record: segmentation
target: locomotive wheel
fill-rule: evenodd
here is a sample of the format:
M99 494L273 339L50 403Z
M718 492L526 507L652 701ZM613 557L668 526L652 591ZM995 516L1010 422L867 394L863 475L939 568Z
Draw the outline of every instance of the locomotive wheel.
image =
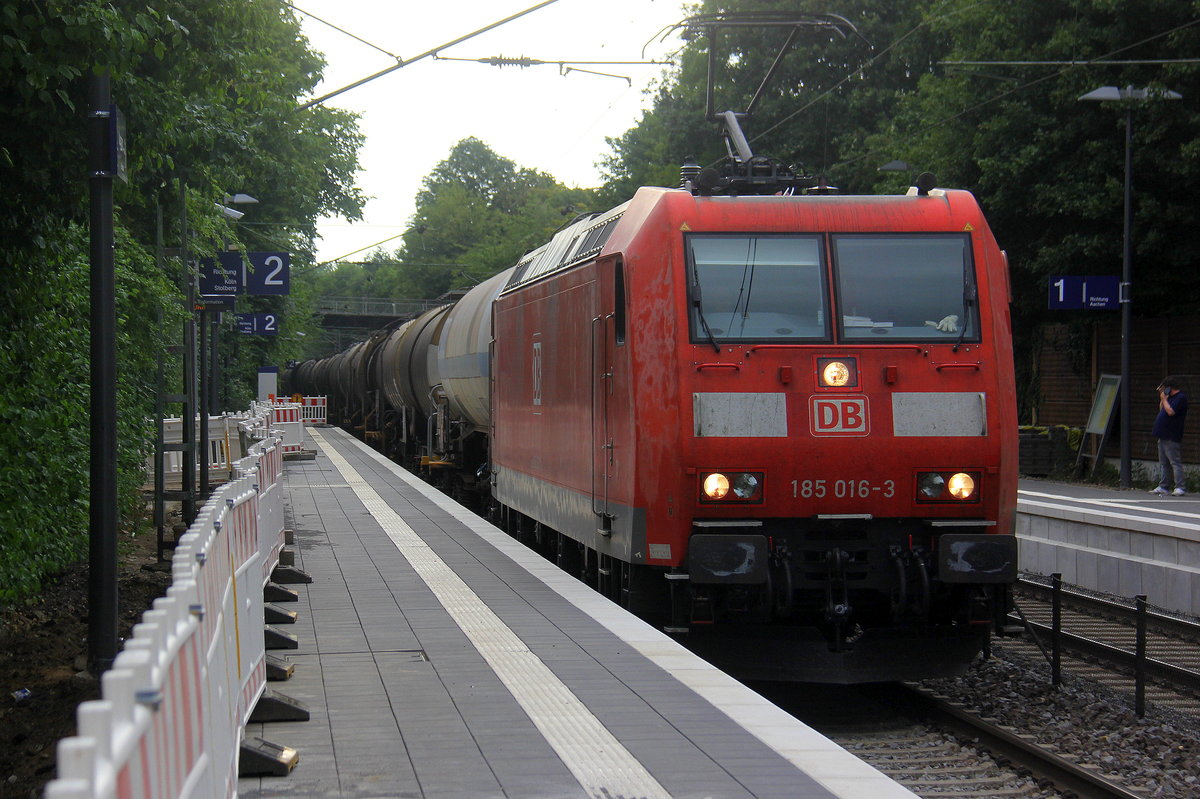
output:
M581 557L582 565L580 573L580 579L587 585L595 590L599 590L599 573L598 564L599 553L591 549L580 543L579 546Z
M557 540L555 562L559 568L576 577L580 577L583 564L581 554L581 547L574 540L560 534L555 533Z

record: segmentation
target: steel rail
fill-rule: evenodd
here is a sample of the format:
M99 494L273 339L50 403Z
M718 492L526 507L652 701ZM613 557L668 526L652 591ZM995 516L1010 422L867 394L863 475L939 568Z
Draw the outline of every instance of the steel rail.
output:
M1066 648L1078 654L1088 655L1104 659L1112 665L1132 669L1136 667L1137 661L1135 653L1115 646L1060 630L1059 635ZM1200 692L1200 673L1153 658L1145 658L1145 665L1147 676L1167 681L1179 687ZM1038 632L1050 637L1054 632L1050 625L1029 621L1028 626Z
M1114 614L1133 623L1137 610L1131 605L1064 589L1060 592L1063 600L1075 605ZM1200 624L1189 620L1167 615L1153 611L1147 611L1147 622L1166 632L1200 638ZM1016 583L1019 589L1047 597L1047 601L1053 590L1051 586L1023 578Z
M1131 791L1101 775L1096 768L1082 765L1045 749L1029 737L991 723L940 695L911 683L903 683L910 693L909 697L922 714L964 736L977 738L984 748L1051 781L1059 791L1074 793L1083 799L1144 799L1144 795Z

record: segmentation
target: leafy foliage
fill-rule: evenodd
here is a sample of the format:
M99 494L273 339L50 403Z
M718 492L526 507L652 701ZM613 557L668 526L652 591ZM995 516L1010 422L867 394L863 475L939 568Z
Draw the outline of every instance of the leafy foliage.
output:
M1051 318L1045 307L1047 277L1052 274L1119 274L1122 245L1123 136L1127 109L1133 115L1135 314L1149 316L1200 313L1200 292L1191 274L1200 243L1190 230L1200 183L1200 144L1194 98L1200 97L1200 65L1191 62L1200 44L1200 3L1159 0L1016 0L1002 5L972 0L849 0L834 10L813 1L705 0L700 14L781 11L797 16L835 10L855 26L847 37L813 30L801 33L744 128L756 151L792 161L849 193L902 192L919 171L934 171L940 185L967 188L978 197L1011 264L1018 374L1025 409L1037 403L1038 381L1029 368L1040 325ZM674 184L673 166L694 155L703 165L724 156L711 125L702 118L709 42L716 46L715 110L743 110L772 61L783 32L755 28L734 29L712 37L699 30L681 54L678 70L661 85L653 106L637 126L611 142L613 154L604 161L609 199L626 198L638 184ZM1173 88L1185 102L1087 103L1076 98L1101 85ZM911 165L910 173L879 173L878 166L895 159Z
M7 331L0 352L0 438L10 458L0 478L0 603L34 591L42 578L84 554L88 527L89 383L88 142L89 77L104 70L111 78L112 98L127 120L129 183L116 182L115 248L118 331L118 417L120 510L128 525L138 517L159 360L168 345L182 341L184 285L192 278L177 259L156 260L156 240L178 247L186 217L188 253L201 258L229 245L291 252L298 265L311 258L316 218L324 213L360 218L364 199L354 185L360 137L353 114L322 108L296 110L319 80L323 61L309 49L290 6L277 0L249 0L233 5L215 0L0 0L0 181L6 196L0 219L0 257L5 274L0 295ZM282 338L227 348L226 373L239 381L227 399L244 408L258 364L281 362L298 351L297 340ZM242 227L232 227L215 208L229 193L251 191L260 201ZM307 298L256 298L246 310L304 311ZM182 389L179 360L167 355L168 391Z
M1142 2L1118 5L1102 0L1054 0L1050 2L1021 2L1002 15L969 3L956 3L953 13L926 16L927 24L949 43L945 61L1009 61L1050 63L947 67L922 77L920 91L904 101L888 138L906 142L904 158L935 170L944 184L968 186L981 198L999 242L1008 250L1012 266L1018 375L1026 406L1035 404L1038 393L1036 378L1028 369L1039 326L1065 317L1044 307L1047 278L1053 274L1117 274L1121 272L1125 117L1131 112L1133 125L1135 313L1143 316L1192 315L1200 308L1200 297L1189 274L1200 246L1188 230L1200 181L1196 152L1197 115L1192 104L1161 101L1133 104L1080 102L1077 98L1100 85L1168 87L1188 97L1200 96L1200 72L1194 64L1156 62L1194 57L1200 38L1196 3ZM1109 65L1085 64L1092 59L1143 61Z
M449 155L426 177L417 198L417 209L402 239L403 245L392 255L377 250L364 264L342 264L317 279L317 292L322 296L360 296L406 298L435 298L453 288L469 287L516 263L521 255L547 241L554 231L584 209L598 207L594 192L566 188L544 173L518 167L510 160L498 155L479 139L469 138L456 143Z

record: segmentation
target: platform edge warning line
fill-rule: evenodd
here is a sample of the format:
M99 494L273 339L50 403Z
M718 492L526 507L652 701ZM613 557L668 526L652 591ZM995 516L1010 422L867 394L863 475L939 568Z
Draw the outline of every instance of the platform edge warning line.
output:
M308 432L368 510L476 648L587 793L594 797L635 796L647 799L670 799L670 794L570 690L474 592L382 498L315 429Z

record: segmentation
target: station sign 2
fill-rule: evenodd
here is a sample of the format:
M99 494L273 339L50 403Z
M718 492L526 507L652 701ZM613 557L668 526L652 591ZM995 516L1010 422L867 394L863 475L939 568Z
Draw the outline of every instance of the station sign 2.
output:
M248 293L254 295L287 295L290 291L290 252L248 252L247 257L250 264L250 269L246 276Z
M249 335L278 335L278 315L273 313L240 313L236 315L239 333Z
M252 295L286 295L290 293L290 252L249 252L243 260L241 252L221 252L216 259L209 258L200 260L200 294L204 296L227 296L244 293Z

